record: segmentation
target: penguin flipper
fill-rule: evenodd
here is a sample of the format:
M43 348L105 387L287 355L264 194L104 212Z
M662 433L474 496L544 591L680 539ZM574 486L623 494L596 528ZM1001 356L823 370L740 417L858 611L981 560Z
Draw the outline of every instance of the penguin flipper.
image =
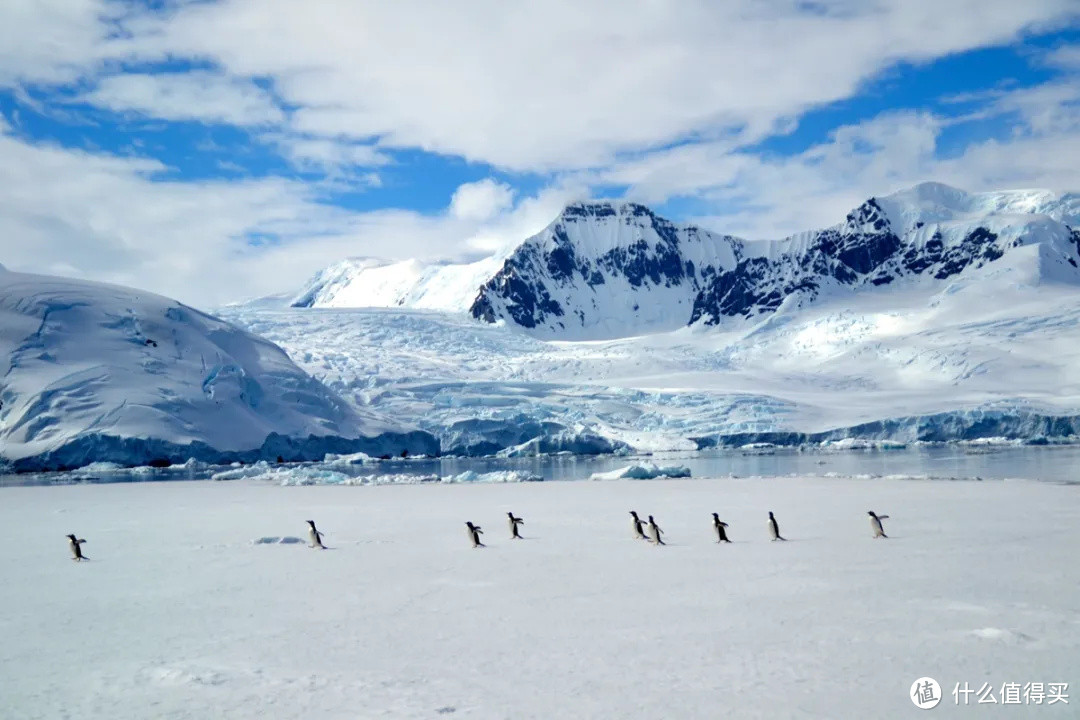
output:
M883 519L887 519L891 516L887 515L880 515L878 516L877 516L879 520Z

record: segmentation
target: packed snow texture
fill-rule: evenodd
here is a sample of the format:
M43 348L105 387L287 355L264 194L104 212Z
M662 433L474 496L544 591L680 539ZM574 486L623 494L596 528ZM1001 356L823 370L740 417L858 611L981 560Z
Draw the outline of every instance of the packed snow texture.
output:
M914 679L929 675L940 683L945 695L935 712L945 717L1075 717L1080 645L1075 549L1080 543L1078 487L1034 482L947 482L800 478L283 488L251 481L0 488L0 608L0 671L5 719L189 719L522 718L899 718L920 716L908 695ZM1070 682L1070 704L955 707L951 689L966 682L976 690L983 684ZM629 510L656 517L668 546L658 547L632 537ZM83 537L90 562L71 562L64 534ZM331 551L306 548L306 519L314 519ZM872 539L867 509L886 515L886 539ZM481 525L488 548L472 550L463 524ZM729 546L715 543L710 512L728 523ZM774 511L787 542L768 542L767 511ZM522 540L510 540L506 512L525 518Z
M430 436L346 402L296 366L279 347L227 323L163 297L124 288L81 281L0 271L0 461L18 469L77 467L97 460L136 465L154 460L183 462L189 458L216 462L283 455L287 459L319 459L327 452L437 452L437 443Z

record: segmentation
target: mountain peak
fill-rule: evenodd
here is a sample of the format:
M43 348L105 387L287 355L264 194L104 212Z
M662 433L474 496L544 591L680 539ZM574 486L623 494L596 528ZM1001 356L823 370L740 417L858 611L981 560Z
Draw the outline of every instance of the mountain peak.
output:
M378 267L340 268L317 277L296 304L315 306L402 306L461 311L490 322L506 320L540 335L565 339L602 339L675 329L699 321L716 324L728 317L751 317L776 310L790 298L808 302L822 294L910 282L940 281L1011 256L998 266L1034 268L1032 277L1080 283L1080 195L1031 190L973 193L938 182L925 182L888 195L869 198L834 226L773 241L747 241L672 222L637 202L605 199L571 202L544 230L522 241L514 249L468 265L428 267L398 263ZM1022 249L1039 244L1037 253Z
M937 222L968 221L989 216L1046 215L1054 220L1074 226L1080 223L1080 195L1060 193L1049 189L1019 189L984 192L969 192L938 182L924 182L906 189L877 198L891 220L900 227L908 227L917 222L928 224Z
M587 200L568 204L564 209L557 220L592 218L601 218L623 216L633 216L653 218L658 217L651 209L639 203L619 200Z

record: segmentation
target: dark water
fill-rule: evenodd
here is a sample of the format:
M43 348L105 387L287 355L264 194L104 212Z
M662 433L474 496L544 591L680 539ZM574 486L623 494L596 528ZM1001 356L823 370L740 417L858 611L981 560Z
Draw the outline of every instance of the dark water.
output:
M1060 483L1080 484L1080 446L1038 447L972 447L955 445L883 450L809 451L780 449L754 452L731 450L688 453L667 453L651 457L611 457L553 456L534 458L461 458L398 460L345 468L334 466L326 469L357 476L380 474L456 475L469 470L481 473L502 470L518 470L556 481L588 479L592 473L606 471L633 463L652 462L661 465L686 465L695 477L806 475L885 476L893 475L988 480L1018 478ZM171 468L137 473L84 471L0 476L0 486L207 479L222 468Z

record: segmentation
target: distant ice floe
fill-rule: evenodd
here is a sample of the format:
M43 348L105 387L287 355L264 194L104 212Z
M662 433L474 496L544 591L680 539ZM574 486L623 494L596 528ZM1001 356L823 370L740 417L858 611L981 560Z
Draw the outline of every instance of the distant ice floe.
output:
M683 465L661 466L651 463L633 464L605 472L592 473L590 480L644 479L654 479L663 477L670 478L686 478L691 477L691 470Z
M382 473L358 476L349 475L323 466L276 466L261 462L253 465L230 469L216 473L212 476L212 480L236 480L243 479L270 482L285 486L334 485L353 486L434 483L501 483L538 482L544 480L540 475L514 470L485 472L467 471L457 474L443 476L431 473Z
M359 452L348 454L339 454L329 453L325 455L322 465L345 466L367 465L376 461L375 458L365 453Z
M889 440L880 440L860 438L845 438L837 440L828 440L821 443L820 447L824 449L833 450L877 450L904 449L907 447L907 443L899 441Z

